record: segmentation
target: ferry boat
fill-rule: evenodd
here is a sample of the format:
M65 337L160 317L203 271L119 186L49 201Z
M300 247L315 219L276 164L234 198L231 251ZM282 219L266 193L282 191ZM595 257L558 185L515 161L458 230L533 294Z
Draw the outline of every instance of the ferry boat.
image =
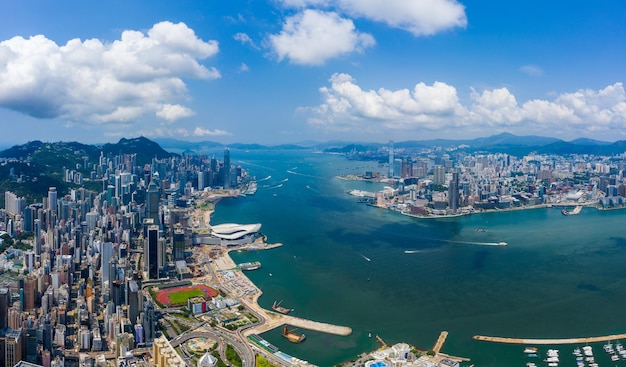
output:
M253 261L255 262L247 262L238 264L238 267L242 270L247 271L256 270L260 268L261 268L261 263L257 261Z

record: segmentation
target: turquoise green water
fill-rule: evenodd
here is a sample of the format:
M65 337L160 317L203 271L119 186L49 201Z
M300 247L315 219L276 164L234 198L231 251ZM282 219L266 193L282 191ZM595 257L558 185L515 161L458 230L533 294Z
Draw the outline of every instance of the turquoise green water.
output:
M474 215L469 217L435 220L419 220L361 204L345 192L351 189L377 190L381 184L335 179L338 174L385 169L372 163L346 161L343 157L300 152L254 152L232 151L231 158L258 178L259 190L255 196L221 201L211 222L263 223L262 231L273 242L283 242L284 246L276 250L232 254L235 262L260 260L263 268L247 274L265 292L259 302L268 309L274 300L283 300L283 306L295 309L295 315L315 320L350 326L354 332L348 337L331 336L304 330L308 339L302 344L292 344L280 336L280 330L270 331L263 336L285 352L323 366L331 366L377 347L372 333L391 343L403 341L425 349L430 349L443 329L450 333L442 352L471 358L476 366L524 365L523 346L496 345L472 340L474 334L534 338L554 338L605 335L626 332L623 318L626 301L626 230L626 211L598 211L586 208L579 216L562 216L557 208ZM570 346L561 346L561 365L575 365ZM613 365L598 346L595 352L600 365ZM502 241L509 243L506 247L491 245Z

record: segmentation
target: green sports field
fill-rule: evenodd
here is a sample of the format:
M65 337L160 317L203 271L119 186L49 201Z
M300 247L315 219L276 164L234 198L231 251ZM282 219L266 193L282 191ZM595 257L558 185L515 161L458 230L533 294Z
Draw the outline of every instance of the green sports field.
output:
M173 305L177 305L186 303L189 298L200 296L204 296L204 292L199 289L191 289L189 290L185 290L169 294L169 298L172 304Z

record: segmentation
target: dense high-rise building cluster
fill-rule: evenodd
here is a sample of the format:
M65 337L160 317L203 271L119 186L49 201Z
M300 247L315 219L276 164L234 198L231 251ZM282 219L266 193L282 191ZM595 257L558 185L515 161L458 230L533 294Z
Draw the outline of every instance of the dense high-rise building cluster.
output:
M101 155L97 162L83 161L83 171L65 170L65 181L71 183L93 181L102 183L102 191L95 192L79 187L63 193L52 186L41 199L31 203L11 192L5 192L5 208L0 211L0 229L11 237L31 232L32 250L10 249L0 257L0 267L5 272L0 278L0 365L12 366L21 360L46 366L72 366L87 361L88 365L102 365L104 356L108 358L122 357L134 349L151 346L158 334L154 302L144 287L160 279L175 279L179 276L175 263L185 259L185 251L193 241L189 228L186 208L190 206L194 193L209 188L236 188L249 179L245 170L231 168L230 152L226 149L223 161L207 156L187 156L158 159L139 165L135 154Z
M372 194L372 199L377 205L416 215L468 213L477 210L494 210L545 204L596 204L601 208L625 207L626 203L626 154L607 157L588 155L550 155L530 154L520 157L502 153L484 154L471 154L455 149L424 149L417 153L394 149L391 141L386 150L389 163L388 177L395 183L395 189L388 188L376 194ZM368 159L368 154L379 156L379 151L362 154L358 159ZM365 172L363 177L370 179L377 178L373 172Z

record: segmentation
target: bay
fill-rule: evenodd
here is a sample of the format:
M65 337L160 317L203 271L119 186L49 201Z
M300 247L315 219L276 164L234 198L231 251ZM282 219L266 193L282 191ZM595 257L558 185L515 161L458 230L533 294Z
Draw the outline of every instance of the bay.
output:
M626 236L624 211L602 211L586 208L578 216L563 216L557 208L501 212L446 219L428 220L412 218L359 203L346 192L354 188L377 192L384 184L341 180L334 176L350 173L362 173L367 170L387 172L375 162L348 161L344 157L303 151L246 151L232 150L231 159L257 177L259 190L255 195L242 198L221 200L210 223L262 223L261 230L271 243L280 242L285 246L274 250L249 253L231 253L235 262L262 261L263 268L246 274L264 291L259 304L269 309L274 301L282 301L283 306L294 309L294 315L351 327L354 333L346 338L302 330L308 337L303 344L290 344L277 329L264 334L265 338L285 352L321 366L332 366L378 346L373 336L378 335L389 343L406 342L424 349L430 349L443 329L450 333L442 352L471 358L476 366L524 365L523 347L473 341L475 334L527 338L553 338L607 335L626 331L622 318L626 299ZM493 246L499 242L508 242L508 247Z

